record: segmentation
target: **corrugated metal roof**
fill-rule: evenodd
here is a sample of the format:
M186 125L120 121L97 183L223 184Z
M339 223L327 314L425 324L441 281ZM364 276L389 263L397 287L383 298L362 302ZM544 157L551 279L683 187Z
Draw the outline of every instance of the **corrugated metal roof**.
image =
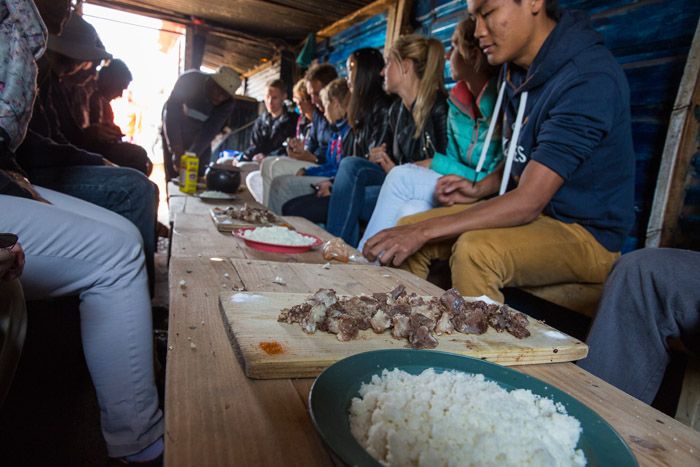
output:
M150 0L87 0L87 2L134 12L191 25L193 18L197 18L205 22L201 27L210 33L205 59L208 64L227 64L242 72L259 65L261 59L271 59L277 50L284 47L294 48L311 32L315 32L327 26L372 2L371 0Z

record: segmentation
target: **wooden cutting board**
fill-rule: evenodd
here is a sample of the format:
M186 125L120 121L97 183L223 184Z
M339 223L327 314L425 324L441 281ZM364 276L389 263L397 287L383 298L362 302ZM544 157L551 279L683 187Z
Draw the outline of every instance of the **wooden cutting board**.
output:
M244 363L246 375L251 378L264 379L314 377L334 362L355 354L372 350L409 347L407 341L392 338L389 332L377 334L370 330L361 331L357 339L346 342L338 341L335 335L319 332L311 335L304 333L299 325L276 322L280 310L303 302L310 294L263 292L222 292L220 296L220 305L225 325L232 343L239 351ZM588 351L586 344L536 320L530 319L529 329L532 335L524 339L518 339L507 333L498 333L491 328L483 335L468 335L460 333L438 336L439 344L435 350L467 355L506 365L534 364L571 361L584 358Z

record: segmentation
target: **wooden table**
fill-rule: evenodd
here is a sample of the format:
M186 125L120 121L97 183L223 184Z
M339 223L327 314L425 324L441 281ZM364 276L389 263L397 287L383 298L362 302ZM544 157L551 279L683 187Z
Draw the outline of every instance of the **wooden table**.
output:
M440 288L400 270L376 268L377 274L359 273L336 263L322 275L316 273L323 261L318 252L306 254L301 264L302 257L262 254L241 246L232 246L237 240L215 230L207 214L209 206L194 198L188 198L174 218L173 253L170 264L170 320L165 402L166 434L166 466L297 465L335 465L339 463L324 445L313 427L307 412L307 401L312 379L253 380L247 378L225 331L218 303L219 291L242 287L250 291L280 291L310 293L321 287L334 287L339 293L382 292L399 280L411 290L427 294L441 293ZM629 444L641 465L700 465L700 434L611 386L571 363L513 367L560 388L593 409L611 424ZM328 238L303 219L288 219L295 227ZM285 277L287 285L273 284L270 278L273 274Z

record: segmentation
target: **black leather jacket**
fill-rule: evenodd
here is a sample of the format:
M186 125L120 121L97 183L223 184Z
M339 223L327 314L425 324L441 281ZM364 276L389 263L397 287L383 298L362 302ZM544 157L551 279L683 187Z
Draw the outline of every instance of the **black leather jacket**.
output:
M379 99L374 102L370 118L366 119L362 126L355 128L349 133L348 144L348 151L346 155L351 156L368 157L369 149L373 147L381 145L385 140L388 130L389 123L388 118L389 110L392 104L391 98L387 95L384 99Z
M415 126L411 111L404 106L401 100L397 100L389 109L387 135L384 140L387 146L387 152L398 165L415 162L433 157L435 152L445 153L447 144L447 125L448 111L447 96L443 93L439 93L431 110L429 117L419 138L414 138Z

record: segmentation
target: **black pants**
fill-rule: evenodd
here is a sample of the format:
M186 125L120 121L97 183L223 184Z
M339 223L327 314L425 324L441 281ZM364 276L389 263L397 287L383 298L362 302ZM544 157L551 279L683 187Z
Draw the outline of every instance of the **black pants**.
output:
M303 217L317 224L326 223L328 208L330 200L330 196L326 197L319 197L315 194L311 194L292 199L285 203L282 208L282 214L288 216L296 216Z

